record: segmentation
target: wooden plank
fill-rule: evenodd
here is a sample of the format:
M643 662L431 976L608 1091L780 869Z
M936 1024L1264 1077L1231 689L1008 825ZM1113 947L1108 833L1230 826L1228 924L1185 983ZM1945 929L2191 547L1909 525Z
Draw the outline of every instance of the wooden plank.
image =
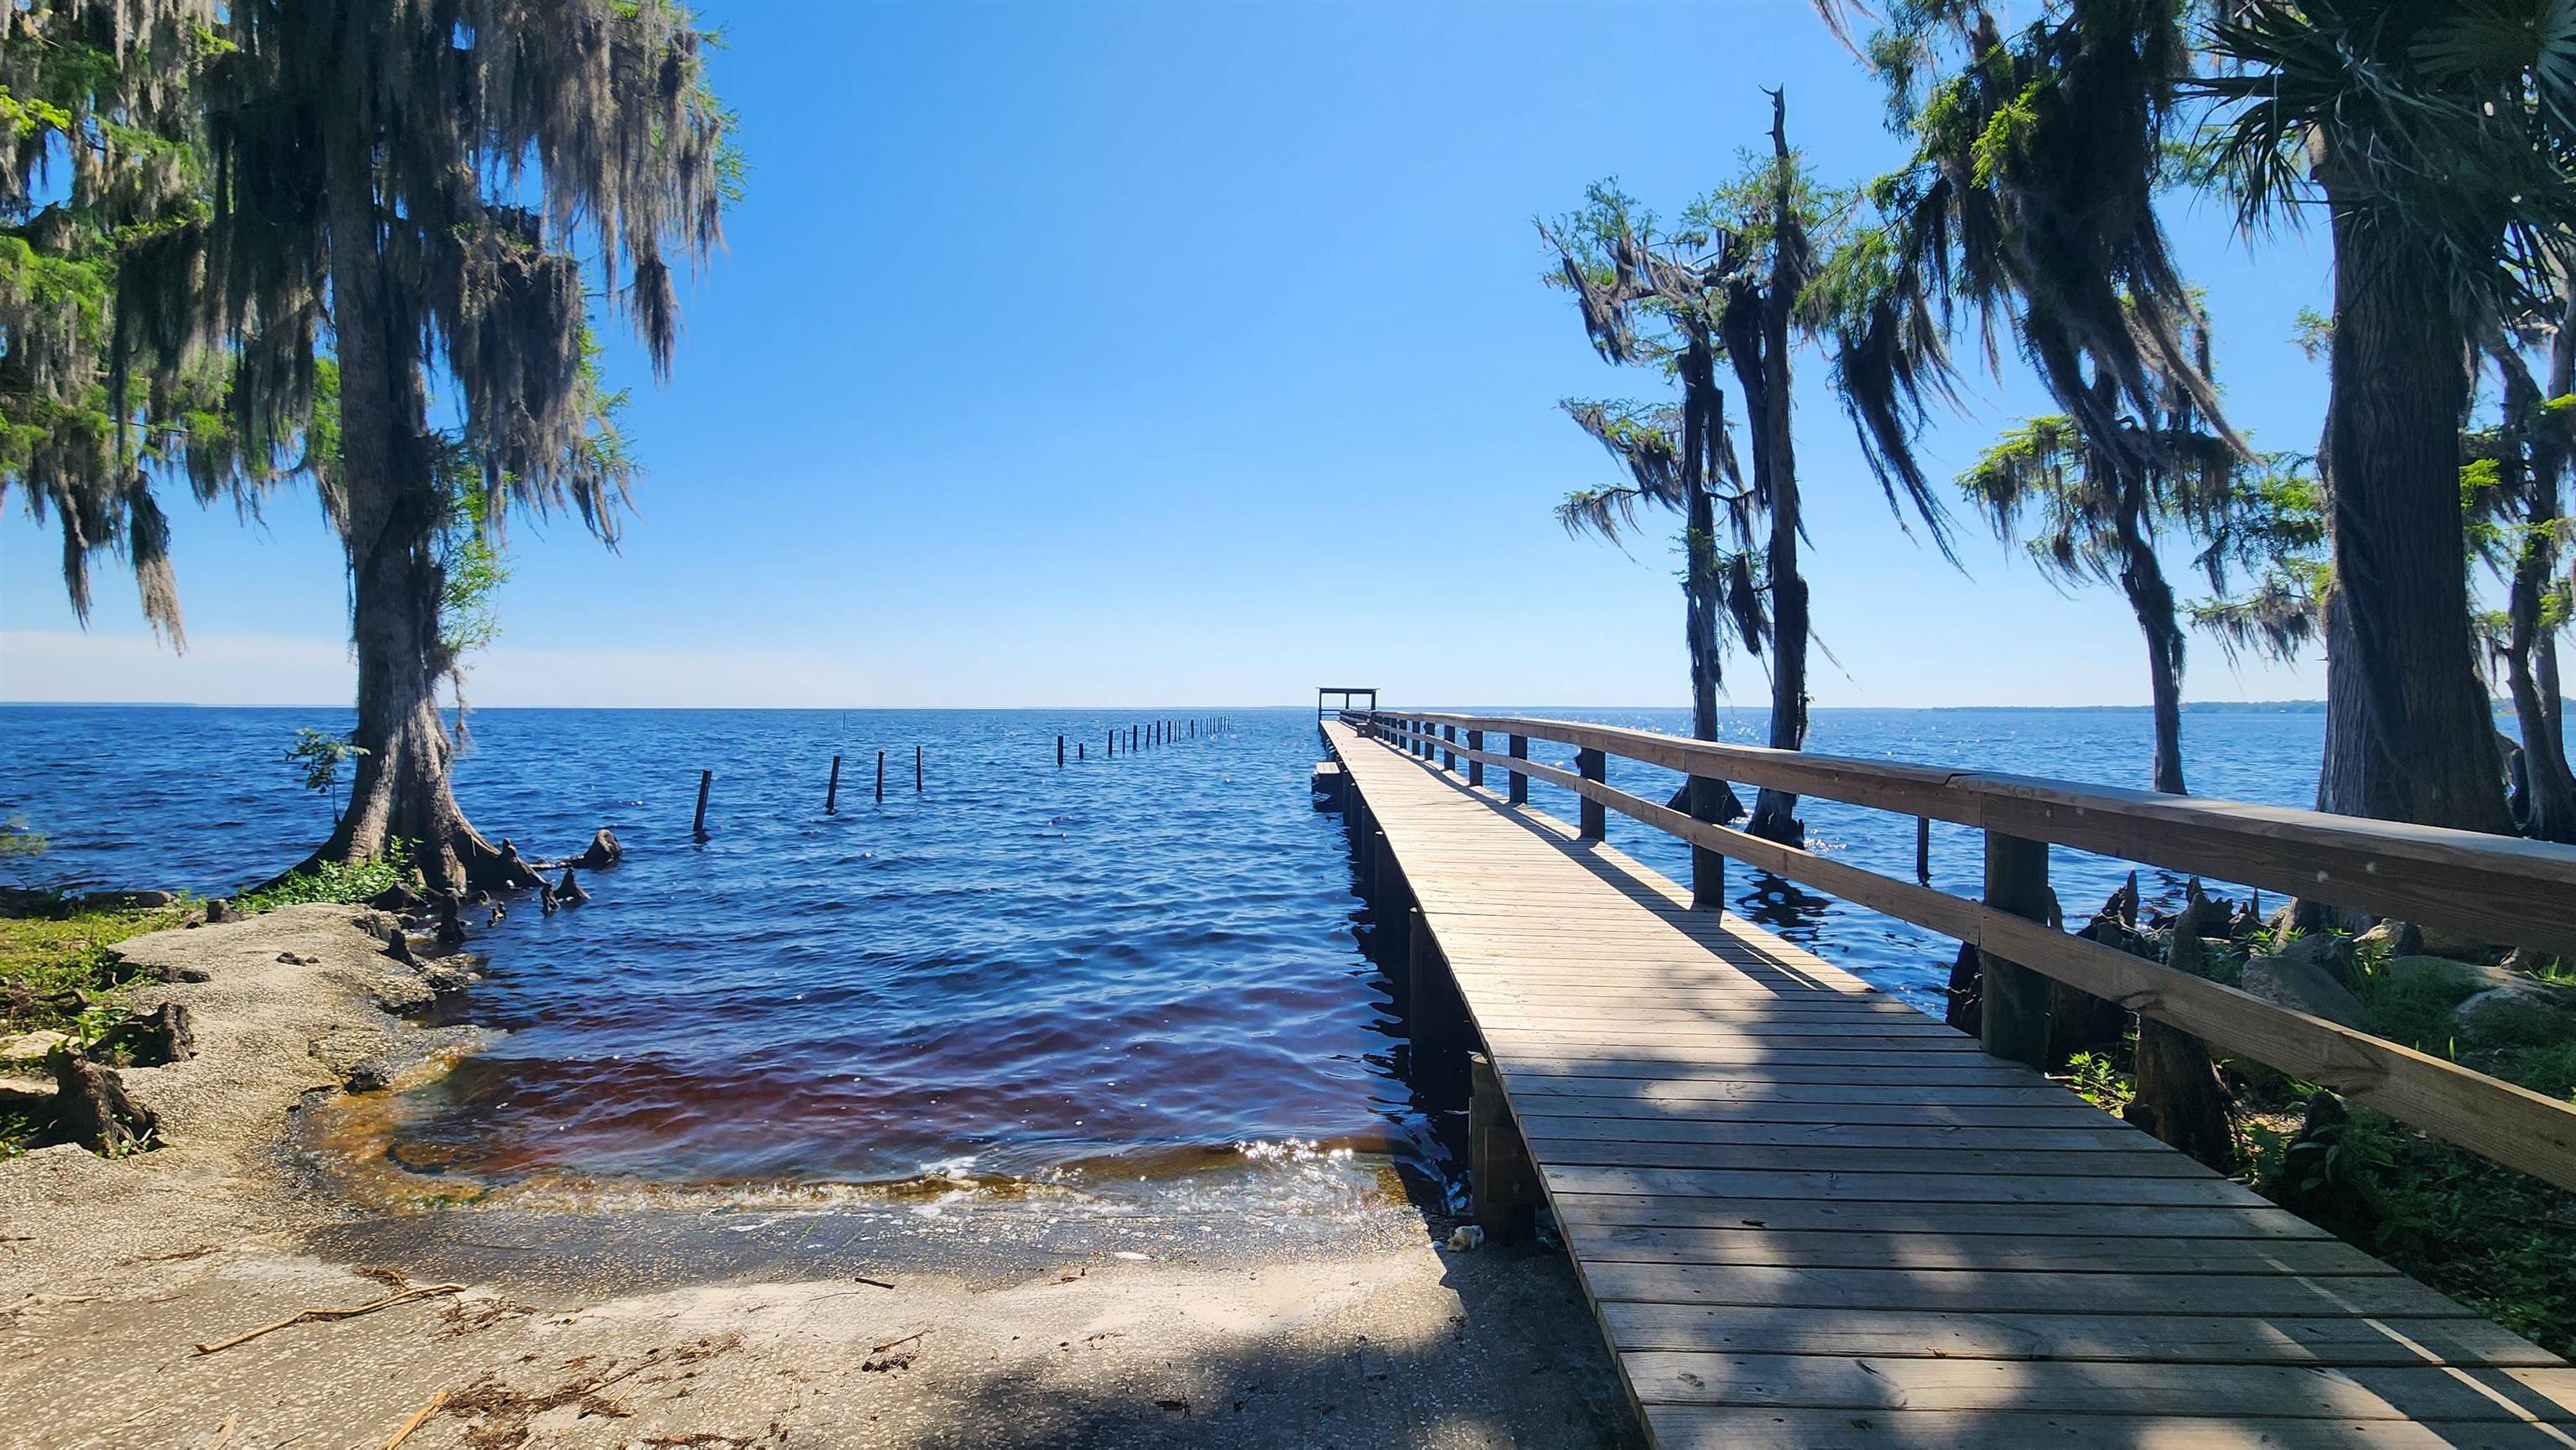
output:
M1820 1038L1848 1040L1864 1036L1871 1040L1977 1051L1976 1042L1929 1018L1910 1020L1877 1014L1800 1015L1761 1008L1655 1011L1627 1008L1588 1010L1572 1004L1528 1005L1477 993L1479 1019L1492 1026L1543 1033L1563 1033L1585 1040L1681 1038L1692 1039L1712 1034L1738 1038Z
M2242 1186L2213 1176L2186 1178L2094 1177L1982 1174L1962 1178L1933 1173L1814 1172L1564 1165L1543 1163L1543 1179L1550 1191L1711 1198L1751 1197L1860 1199L1957 1203L2173 1204L2226 1206L2264 1202Z
M1543 1052L1547 1060L1574 1062L1634 1062L1666 1072L1684 1072L1696 1067L1773 1067L1914 1069L1992 1072L1991 1060L1971 1046L1927 1045L1915 1039L1855 1040L1832 1047L1797 1045L1773 1046L1765 1039L1712 1039L1704 1043L1585 1042L1546 1032L1499 1030L1496 1051L1508 1056Z
M2006 1273L1928 1269L1885 1270L1738 1265L1584 1262L1581 1274L1596 1301L1720 1304L1862 1311L1903 1310L1979 1313L2126 1313L2130 1314L2467 1317L2467 1310L2403 1276L2306 1277L2279 1273L2206 1274Z
M1808 1066L1829 1062L1875 1062L1886 1054L1899 1054L1907 1062L1937 1063L1950 1058L1983 1056L1975 1042L1952 1034L1898 1034L1873 1026L1846 1026L1837 1031L1801 1030L1793 1023L1778 1031L1756 1030L1757 1026L1712 1017L1696 1027L1610 1024L1579 1025L1560 1019L1528 1019L1506 1010L1475 1014L1499 1050L1506 1041L1518 1047L1552 1048L1558 1056L1669 1054L1673 1062L1755 1060Z
M1571 1234L1588 1225L1696 1228L1765 1228L1784 1231L1860 1231L1966 1235L2146 1236L2202 1240L2241 1238L2328 1238L2327 1232L2271 1204L2193 1205L1978 1203L1813 1198L1716 1198L1559 1192L1549 1195L1553 1211Z
M1622 1357L1633 1390L1640 1402L1922 1411L1995 1411L2310 1419L2576 1422L2576 1369L2551 1367L2465 1369L2444 1367L2329 1368L2271 1365L2201 1365L1898 1358L1881 1361L1829 1356L1636 1351Z
M1883 1058L1871 1065L1818 1065L1783 1063L1775 1057L1747 1063L1685 1062L1666 1057L1580 1055L1554 1051L1546 1057L1518 1054L1499 1064L1509 1092L1517 1096L1525 1079L1590 1080L1637 1079L1673 1084L1739 1082L1754 1090L1766 1085L1923 1088L1939 1096L1949 1091L1994 1087L2049 1087L2047 1080L2016 1065L1979 1066L1977 1058L1934 1053L1932 1062L1889 1062ZM2053 1088L2061 1097L2070 1096L2061 1088Z
M1523 1067L1521 1081L1506 1084L1517 1097L1618 1098L1643 1104L1708 1105L1795 1103L1848 1107L2076 1107L2099 1113L2061 1086L2017 1073L2002 1074L2004 1081L1980 1085L1960 1082L1954 1072L1931 1082L1918 1078L1889 1084L1842 1080L1800 1082L1769 1075L1760 1078L1721 1077L1620 1078L1581 1072L1558 1074Z
M1986 1235L1858 1229L1825 1231L1735 1227L1667 1228L1636 1226L1567 1226L1568 1244L1585 1263L1626 1262L1824 1268L1944 1269L2027 1272L2113 1272L2126 1274L2283 1273L2314 1276L2391 1275L2397 1271L2338 1239L2188 1239L2142 1236Z
M1529 1131L1597 1131L1598 1136L1617 1136L1632 1129L1667 1127L1683 1132L1695 1124L1825 1128L1927 1127L2094 1130L2119 1133L2134 1131L2115 1117L2077 1099L2059 1103L2040 1100L1996 1106L1929 1102L1806 1102L1770 1096L1754 1098L1681 1098L1635 1094L1561 1094L1532 1092L1523 1097L1518 1114Z
M1812 1144L1786 1147L1695 1142L1645 1141L1575 1137L1548 1137L1538 1155L1552 1167L1569 1168L1589 1166L1754 1172L1861 1173L1892 1176L1919 1175L2053 1178L2058 1177L2207 1180L2214 1177L2204 1165L2151 1139L2131 1142L2125 1150L2084 1147L2049 1148L2023 1147L2004 1152L1944 1147L1883 1147Z
M2566 1450L2566 1440L2552 1428L2503 1422L2466 1423L2236 1417L2219 1420L2150 1414L2122 1416L2004 1412L1856 1413L1848 1409L1658 1406L1645 1410L1656 1444L1669 1450L2067 1450L2071 1447L2152 1447L2156 1450Z
M1516 1115L1523 1134L1532 1142L1573 1146L1588 1142L1646 1143L1862 1149L1967 1149L2007 1152L2143 1152L2138 1131L2104 1114L2069 1124L2034 1126L1967 1126L1952 1122L1748 1121L1594 1116L1563 1117L1525 1111ZM1557 1099L1532 1099L1552 1107Z
M1600 1306L1605 1330L1618 1350L1739 1351L1889 1357L1941 1357L1965 1359L2360 1365L2473 1364L2551 1366L2558 1358L2484 1321L2472 1318L2131 1315L2097 1314L1989 1314L1883 1310L1859 1315L1838 1311L1616 1302Z

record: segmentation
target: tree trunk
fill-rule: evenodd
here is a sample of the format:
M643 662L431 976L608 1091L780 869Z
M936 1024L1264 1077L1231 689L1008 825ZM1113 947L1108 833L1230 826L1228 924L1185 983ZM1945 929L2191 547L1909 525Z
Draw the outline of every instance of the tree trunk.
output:
M1771 524L1766 561L1771 594L1773 651L1768 745L1775 749L1802 750L1807 727L1807 673L1809 634L1809 593L1799 565L1801 514L1791 421L1790 315L1800 288L1795 258L1790 255L1790 154L1785 138L1785 93L1773 91L1774 170L1771 203L1775 211L1769 278L1760 301L1759 396L1740 362L1737 373L1746 386L1756 468L1766 499ZM1803 823L1796 818L1797 795L1771 786L1759 792L1748 831L1790 845L1803 844Z
M2468 387L2466 341L2437 282L2444 268L2391 225L2370 225L2334 184L2331 157L2325 167L2334 214L2336 339L2331 352L2327 444L2335 600L2345 616L2333 649L2328 720L2331 798L2321 784L2321 805L2345 813L2497 833L2511 830L2488 698L2480 678L2470 629L2459 472L2459 433Z
M1721 406L1717 400L1713 350L1705 339L1694 338L1684 352L1682 381L1684 394L1682 480L1685 497L1685 545L1686 643L1690 661L1694 739L1717 740L1717 695L1723 677L1717 624L1719 583L1710 562L1715 540L1714 502L1705 465L1717 446L1712 431L1723 429Z
M2508 344L2493 349L2504 376L2505 435L2516 456L2528 445L2527 466L2515 480L2525 528L2509 581L2505 654L2507 681L2521 734L2527 801L2518 824L2525 836L2563 843L2576 842L2576 774L2570 771L2558 717L2554 636L2542 623L2544 596L2554 581L2561 484L2569 454L2565 430L2545 423L2532 427L2541 404L2576 388L2576 316L2561 316L2545 387L2534 379Z
M2116 528L2123 555L2119 582L2148 645L2153 731L2152 788L2163 793L2186 794L2181 762L2179 721L2180 691L2185 641L2177 621L2175 599L2143 526L2143 484L2133 477L2123 478L2121 508Z
M352 633L358 671L356 743L361 749L347 811L313 861L355 862L381 855L397 840L407 844L432 888L453 889L472 884L512 884L498 852L466 822L449 789L452 744L438 715L436 685L451 663L438 632L443 576L434 541L446 508L433 467L416 328L416 307L407 304L385 258L374 185L373 113L356 92L365 84L363 65L345 65L352 93L341 97L325 130L323 160L333 325L341 380L344 541L352 581Z

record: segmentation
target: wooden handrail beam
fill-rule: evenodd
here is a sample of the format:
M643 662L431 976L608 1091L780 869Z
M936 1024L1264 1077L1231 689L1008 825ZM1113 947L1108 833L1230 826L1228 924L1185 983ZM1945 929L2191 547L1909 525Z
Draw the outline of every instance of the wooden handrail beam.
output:
M2534 948L2576 955L2576 847L2461 831L2201 797L2184 797L2007 774L1965 771L1691 740L1645 731L1534 718L1417 714L1411 718L1595 749L1680 772L1731 780L1992 830Z

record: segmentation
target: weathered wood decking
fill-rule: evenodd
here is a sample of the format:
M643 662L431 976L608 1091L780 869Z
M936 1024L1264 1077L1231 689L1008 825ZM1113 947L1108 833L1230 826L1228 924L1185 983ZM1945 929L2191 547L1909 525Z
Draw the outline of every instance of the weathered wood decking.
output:
M2576 1369L1946 1027L1741 918L1692 912L1680 887L1573 829L1330 721L1323 728L1367 820L1384 841L1486 1049L1630 1393L1658 1444L1781 1450L1904 1447L2475 1447L2576 1446Z

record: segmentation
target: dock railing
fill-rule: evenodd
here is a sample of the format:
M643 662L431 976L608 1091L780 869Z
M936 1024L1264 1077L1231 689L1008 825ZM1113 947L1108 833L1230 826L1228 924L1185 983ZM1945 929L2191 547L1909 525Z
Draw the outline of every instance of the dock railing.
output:
M2056 928L2047 922L2047 845L2063 846L2447 930L2483 941L2576 956L2576 847L2278 807L1686 739L1659 733L1552 719L1425 712L1345 711L1340 718L1361 733L1451 771L1466 762L1469 786L1482 786L1488 766L1508 772L1507 801L1522 804L1533 778L1580 797L1579 836L1600 839L1611 810L1681 839L1692 846L1695 907L1718 909L1727 857L1979 948L1983 971L1979 1033L1989 1053L2045 1067L2050 980L2346 1096L2510 1167L2576 1190L2576 1107L2443 1059ZM1715 820L1720 782L1742 783L1983 830L1986 899L1974 901L1749 834ZM1603 779L1612 754L1689 776L1689 813L1615 789ZM1529 760L1531 740L1575 747L1573 771Z

